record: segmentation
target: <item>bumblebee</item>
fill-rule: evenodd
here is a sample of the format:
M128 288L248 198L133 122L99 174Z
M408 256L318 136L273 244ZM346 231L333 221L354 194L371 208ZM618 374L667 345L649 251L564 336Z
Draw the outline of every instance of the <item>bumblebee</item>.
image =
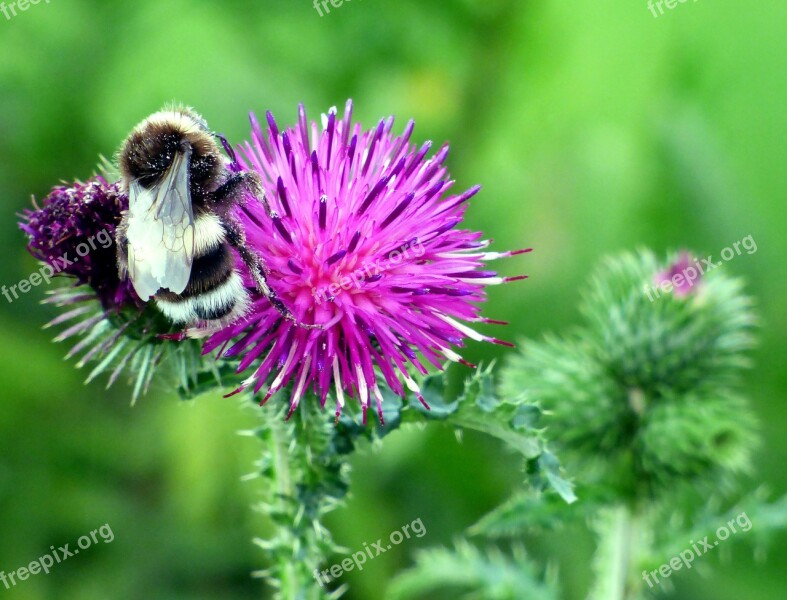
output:
M119 270L122 278L128 276L142 301L153 299L160 311L174 323L208 331L235 321L247 312L251 299L235 266L232 246L248 267L257 288L287 320L295 320L292 314L276 295L267 283L263 265L256 253L247 246L243 229L232 213L232 208L249 197L266 202L259 177L253 172L233 172L228 167L230 162L222 153L217 140L204 119L190 108L177 107L152 114L135 127L119 149L117 160L123 186L129 197L129 208L123 215L116 234Z

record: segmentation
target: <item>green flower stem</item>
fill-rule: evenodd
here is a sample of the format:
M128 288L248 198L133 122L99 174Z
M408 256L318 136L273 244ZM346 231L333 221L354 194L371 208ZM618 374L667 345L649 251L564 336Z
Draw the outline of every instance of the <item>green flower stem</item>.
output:
M313 576L313 571L318 567L320 559L320 549L308 546L313 537L300 535L302 529L297 525L300 518L296 485L299 470L298 466L291 463L300 459L299 453L293 453L289 450L292 439L288 425L280 422L280 417L277 415L272 418L278 421L269 424L268 446L263 446L263 452L270 452L270 478L272 486L271 513L278 528L276 540L275 557L275 585L279 588L278 599L283 600L322 600L328 597Z
M271 411L265 414L263 424L255 433L262 442L262 455L259 463L260 473L265 481L265 501L261 507L275 528L274 534L256 543L267 552L271 567L262 574L277 591L277 600L324 600L338 597L338 592L329 590L326 580L315 578L315 573L323 562L338 551L332 541L330 533L321 522L324 515L339 506L347 491L346 472L346 457L337 451L337 430L330 416L313 406L319 406L317 399L309 399L286 423L282 413Z
M290 515L289 505L291 499L295 497L287 449L288 444L286 436L279 426L274 425L271 429L269 448L274 461L272 472L272 477L275 482L275 496L274 503L276 512L282 515ZM289 557L285 551L279 551L277 555L277 568L281 600L316 600L320 598L319 589L315 590L312 586L308 585L308 576L300 572L303 563L296 560L294 554ZM281 550L286 550L286 546L292 546L294 552L296 546L296 538L290 529L281 525L279 533L280 542L282 546Z
M639 562L637 557L641 555L645 538L641 520L636 512L627 506L619 506L608 509L599 519L595 527L600 538L594 562L595 581L588 600L637 600L641 598L643 581L640 573L637 572Z

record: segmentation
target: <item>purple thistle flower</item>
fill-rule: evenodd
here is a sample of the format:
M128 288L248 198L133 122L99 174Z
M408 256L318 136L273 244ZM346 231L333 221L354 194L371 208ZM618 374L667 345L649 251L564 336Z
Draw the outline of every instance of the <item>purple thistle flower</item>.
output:
M467 364L451 347L463 347L465 338L511 345L479 333L465 323L501 323L481 317L478 303L485 300L484 287L525 277L504 278L480 267L487 261L528 251L485 252L489 243L480 233L459 229L468 201L481 189L477 186L457 195L447 195L453 183L445 166L448 145L428 159L431 141L418 148L410 140L415 124L410 120L401 136L391 134L394 118L382 119L375 128L365 131L351 120L352 104L348 101L343 119L332 109L319 126L309 122L301 105L297 126L281 131L269 112L265 132L252 114L252 140L240 146L239 159L232 154L234 170L253 170L261 176L270 210L261 202L248 201L237 211L250 245L261 256L269 272L269 283L300 323L321 325L323 329L308 329L283 319L267 299L256 294L247 272L244 280L255 298L249 315L211 336L205 343L204 354L218 348L220 357L239 357L238 373L253 368L253 373L233 394L253 386L254 394L268 386L261 404L292 382L289 417L309 387L318 395L324 408L331 385L335 388L337 420L346 395L359 399L365 419L370 402L375 402L382 422L382 401L377 372L397 395L404 396L409 388L426 405L409 369L427 374L424 361L441 370L446 359Z
M200 344L197 340L188 340L182 344L167 343L161 338L172 330L172 325L155 307L140 300L128 279L120 280L116 254L115 231L128 204L128 197L120 191L120 183L107 183L107 176L97 176L85 182L54 187L38 208L23 211L20 227L29 237L28 249L33 256L51 267L53 273L65 275L68 283L50 291L46 302L64 310L44 327L66 326L55 338L56 343L71 340L75 342L66 355L67 359L79 356L76 366L82 368L89 364L94 365L86 379L86 384L104 373L108 375L107 388L125 373L133 382L132 403L148 390L155 373L165 365L179 391L188 395L199 381L201 364L198 359Z
M77 182L70 186L58 186L53 188L40 207L34 204L35 210L24 209L19 226L29 237L28 250L33 256L51 267L53 273L75 276L77 285L87 284L94 290L104 309L117 311L127 306L141 307L141 303L128 281L121 281L118 272L115 241L115 229L120 221L122 211L128 208L128 198L120 192L119 183L108 183L102 176L96 176L85 183Z
M664 270L655 275L654 280L657 285L670 281L674 288L675 297L684 297L690 294L701 281L699 277L702 272L692 265L696 262L687 251L683 251L678 256L676 260ZM689 268L694 274L688 277Z

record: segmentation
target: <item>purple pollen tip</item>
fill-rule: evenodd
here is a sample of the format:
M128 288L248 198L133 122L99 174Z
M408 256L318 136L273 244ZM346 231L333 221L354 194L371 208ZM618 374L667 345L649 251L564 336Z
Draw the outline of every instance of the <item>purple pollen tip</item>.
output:
M284 209L285 213L288 217L291 217L291 212L285 186L281 177L278 177L277 184L277 194L281 204Z
M217 134L217 136L221 142L222 146L230 159L233 166L237 166L237 158L234 149L227 139L223 134Z
M497 273L494 271L470 271L462 273L454 273L449 276L460 278L469 279L484 279L496 277Z
M327 211L327 196L323 194L320 198L319 213L319 226L321 230L324 230L326 225Z
M270 111L266 111L266 117L272 137L275 141L279 134L279 131L275 120L273 115Z
M469 200L479 193L483 187L480 185L475 185L459 196L458 200L455 204L460 204Z
M359 217L363 215L380 192L387 184L389 180L389 176L386 176L381 178L368 194L361 206L358 213Z
M422 405L428 410L431 410L431 408L424 398L419 392L417 396Z
M415 196L414 192L410 192L394 209L386 218L381 224L380 227L382 229L386 228L390 223L397 219L413 200Z
M351 240L350 244L348 248L348 252L352 253L355 250L360 239L360 231L356 231Z
M245 386L241 386L230 392L228 393L223 396L223 398L229 398L234 396L242 392L246 389Z
M292 244L292 238L289 232L284 225L280 217L278 216L273 216L272 220L276 228L283 238L290 244Z
M337 262L343 258L347 254L347 250L341 250L330 257L325 261L327 265L331 265Z
M254 112L249 112L249 118L253 133L254 136L257 137L261 136L261 128L256 116Z
M264 406L272 396L274 392L271 388L266 393L262 400L260 401L259 406Z
M292 259L288 259L288 263L287 261L288 266L292 272L299 275L303 273L302 269L298 267Z
M457 226L461 221L461 219L455 219L446 223L433 232L436 236L441 235Z
M290 140L288 135L286 131L282 135L282 146L285 152L285 156L289 159L292 153L292 148Z

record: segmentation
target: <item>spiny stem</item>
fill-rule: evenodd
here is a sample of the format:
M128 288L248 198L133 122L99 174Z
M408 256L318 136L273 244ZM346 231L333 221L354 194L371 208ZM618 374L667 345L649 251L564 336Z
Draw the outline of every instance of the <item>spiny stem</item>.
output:
M270 443L270 450L274 460L273 477L275 484L275 494L274 503L279 514L289 514L288 505L288 499L293 498L290 469L287 454L286 439L278 424L273 424L271 428ZM298 596L298 583L296 577L294 561L288 557L282 552L278 552L278 571L281 588L280 592L282 600L295 600ZM280 541L286 545L290 540L294 541L292 534L283 526L279 533Z
M342 466L347 460L336 452L336 430L323 413L313 414L308 407L304 407L285 423L282 414L271 414L258 432L263 443L263 453L260 463L263 475L267 482L267 502L262 506L276 528L276 533L270 540L260 540L260 545L268 551L273 565L267 576L270 583L277 588L276 598L280 600L322 600L337 598L340 592L330 592L323 581L316 578L315 573L322 562L336 551L328 531L320 522L323 514L339 505L345 489Z
M599 520L597 528L600 539L594 564L596 578L588 600L636 600L641 598L642 580L639 573L635 572L637 565L637 556L641 555L645 536L640 517L628 506L622 505L610 509Z

